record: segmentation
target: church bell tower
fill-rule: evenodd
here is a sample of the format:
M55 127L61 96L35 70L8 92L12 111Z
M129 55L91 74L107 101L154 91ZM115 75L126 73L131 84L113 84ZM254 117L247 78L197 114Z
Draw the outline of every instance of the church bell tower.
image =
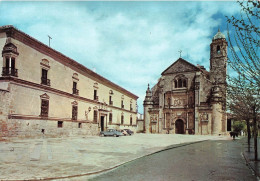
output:
M227 48L228 44L225 38L225 35L220 32L220 30L218 30L217 34L214 36L212 42L210 46L210 79L213 84L214 85L218 85L221 87L225 85L226 85L227 64Z
M211 102L213 111L212 114L212 133L213 135L217 135L226 134L226 121L227 123L226 116L226 89L227 61L227 48L228 44L226 40L225 35L220 32L220 30L218 30L217 34L214 36L212 42L210 46L210 80L212 83L212 93Z

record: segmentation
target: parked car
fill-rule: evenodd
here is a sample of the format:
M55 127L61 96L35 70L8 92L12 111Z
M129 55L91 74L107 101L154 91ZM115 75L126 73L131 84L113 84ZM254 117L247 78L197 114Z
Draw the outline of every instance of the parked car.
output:
M127 131L123 129L124 130L120 130L120 131L124 136L128 135Z
M100 132L100 136L112 136L116 137L123 136L123 132L122 134L121 132L114 129L109 129L106 131L102 131Z
M127 134L131 135L135 133L131 130L129 129L124 129L127 133Z

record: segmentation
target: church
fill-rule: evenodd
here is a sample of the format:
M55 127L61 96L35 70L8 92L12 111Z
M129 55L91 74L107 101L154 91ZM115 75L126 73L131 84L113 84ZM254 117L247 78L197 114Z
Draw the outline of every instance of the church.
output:
M177 60L165 70L162 72L157 84L150 88L148 83L145 99L143 103L144 109L144 115L143 132L148 133L177 134L215 135L225 135L227 131L226 100L226 89L227 59L227 48L228 44L225 38L225 35L218 31L216 35L214 36L210 45L210 70L208 71L202 66L198 65L196 66L181 57Z

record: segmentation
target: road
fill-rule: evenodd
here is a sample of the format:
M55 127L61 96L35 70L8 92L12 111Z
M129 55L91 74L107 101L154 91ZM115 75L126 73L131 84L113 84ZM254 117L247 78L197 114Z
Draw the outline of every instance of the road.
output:
M171 149L147 156L125 164L115 169L99 175L89 178L89 180L98 181L115 181L119 180L148 181L166 181L170 180L179 181L222 181L226 180L233 181L253 181L257 179L246 165L245 161L241 154L242 150L241 142L237 140L235 141L230 140L220 141L213 141L211 140L179 147Z

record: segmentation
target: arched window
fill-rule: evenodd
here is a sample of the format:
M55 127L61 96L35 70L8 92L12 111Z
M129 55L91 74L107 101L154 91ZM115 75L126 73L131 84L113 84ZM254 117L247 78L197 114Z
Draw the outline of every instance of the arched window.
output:
M174 81L175 88L179 87L177 85L177 80L174 80Z
M185 78L183 81L183 87L187 87Z
M179 79L178 82L178 88L181 88L182 86L182 79Z
M218 44L217 49L217 54L220 54L221 50L220 52L220 46Z

